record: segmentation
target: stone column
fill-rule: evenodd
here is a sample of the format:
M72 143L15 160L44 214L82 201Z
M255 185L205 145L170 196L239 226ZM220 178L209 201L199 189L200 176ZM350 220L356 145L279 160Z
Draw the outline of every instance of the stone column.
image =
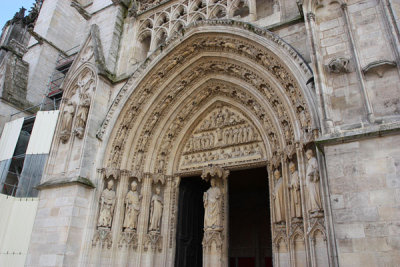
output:
M175 254L174 248L176 229L176 223L177 204L177 194L178 196L180 177L178 176L167 176L167 182L164 199L165 199L165 212L166 216L163 220L163 231L165 238L163 245L164 256L163 257L163 266L174 266Z
M146 231L147 233L147 229L149 214L149 209L151 197L151 185L152 181L150 173L144 173L143 176L142 188L141 195L142 193L141 213L139 217L138 223L138 227L137 231L139 236L138 237L138 247L137 251L138 255L140 255L137 259L136 266L145 266L147 262L146 261L146 254L142 251L144 251L144 245L143 247L145 236Z
M311 46L311 54L310 54L314 72L315 86L316 92L319 97L319 108L322 114L322 123L323 127L321 129L323 133L332 133L334 128L330 113L328 102L328 98L326 94L325 84L324 79L325 79L323 67L321 62L323 62L322 57L319 51L318 44L317 40L318 40L317 34L315 28L315 14L311 12L306 15L306 25L308 29L308 33L309 39Z
M300 183L301 195L301 204L303 219L303 227L304 237L306 252L306 256L307 266L311 265L310 244L308 238L307 230L308 228L308 215L306 209L305 182L304 178L306 170L305 157L303 153L303 148L304 144L298 143L297 142L296 147L297 164L298 170Z
M361 65L360 58L356 45L354 38L354 35L352 29L352 22L351 22L346 3L342 3L341 7L343 11L343 15L344 23L346 27L352 54L354 58L356 71L359 80L360 88L363 98L363 100L367 115L367 118L370 123L375 123L375 117L372 104L365 83Z
M228 223L227 219L227 178L230 172L218 166L209 166L204 169L202 175L203 180L210 181L211 186L204 194L204 204L205 208L203 245L203 267L212 266L219 267L228 266L228 262L227 227Z

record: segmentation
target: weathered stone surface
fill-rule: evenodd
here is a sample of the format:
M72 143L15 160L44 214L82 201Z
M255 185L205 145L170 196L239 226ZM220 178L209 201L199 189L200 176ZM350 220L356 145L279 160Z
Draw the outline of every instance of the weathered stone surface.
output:
M199 1L155 1L79 0L75 1L45 0L32 34L37 37L0 54L0 128L10 112L41 102L58 59L74 46L78 52L62 85L64 99L60 107L61 115L40 189L40 200L26 266L174 266L180 179L198 175L205 169L213 169L213 175L219 175L219 168L235 170L267 165L272 237L271 243L274 265L359 266L396 266L400 264L399 236L400 232L400 96L399 53L396 15L400 16L400 5L394 2L391 11L384 1L354 0L342 5L334 1L296 1L289 0ZM215 213L207 222L203 245L208 266L228 266L228 176L219 181ZM212 204L204 203L208 213Z

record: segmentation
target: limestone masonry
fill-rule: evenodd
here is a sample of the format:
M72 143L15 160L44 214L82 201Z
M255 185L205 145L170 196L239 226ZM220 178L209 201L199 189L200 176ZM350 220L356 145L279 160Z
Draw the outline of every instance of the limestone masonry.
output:
M60 0L39 0L27 14L22 9L3 28L0 51L0 131L9 122L21 117L29 118L39 111L60 110L50 150L43 163L44 169L36 184L30 184L39 199L25 266L205 266L209 267L286 266L400 266L400 0ZM15 182L16 196L20 196L23 179ZM3 179L0 171L0 181L6 186L11 178Z

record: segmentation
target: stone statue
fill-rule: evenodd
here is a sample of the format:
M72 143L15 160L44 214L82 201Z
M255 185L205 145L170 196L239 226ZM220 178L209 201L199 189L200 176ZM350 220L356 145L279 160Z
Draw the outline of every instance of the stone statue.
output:
M131 190L126 194L125 201L125 216L123 226L126 232L127 230L131 231L137 229L137 225L138 217L140 212L140 208L141 200L142 196L140 196L137 190L137 183L138 182L134 181L131 184Z
M204 194L203 198L205 211L204 222L204 230L221 230L222 228L221 220L222 206L222 196L220 188L217 187L216 181L215 177L210 180L211 186Z
M280 172L278 169L274 171L274 176L276 180L274 190L272 195L275 214L275 223L279 224L285 222L285 212L284 195L284 191L283 180L281 176Z
M313 151L310 149L306 151L306 156L308 160L306 171L306 185L308 190L308 194L309 212L314 213L322 210L322 206L321 202L320 191L319 181L320 181L319 173L319 169L317 160L314 156Z
M98 222L98 227L112 228L111 227L112 223L112 219L115 205L115 192L113 189L114 184L113 180L110 180L107 184L107 188L103 190L100 200L100 212Z
M161 189L158 185L155 190L155 194L152 196L151 203L150 222L149 231L152 232L160 232L161 222L163 207L163 201L160 195Z
M88 116L90 104L90 97L86 94L82 94L82 99L77 112L76 121L76 128L74 132L78 137L78 138L82 138L84 133L84 131L86 124Z
M61 138L63 142L66 142L69 138L71 132L73 119L74 118L76 105L73 101L69 100L64 108L63 113L63 118L61 128Z
M289 189L290 195L290 205L292 213L291 216L293 218L301 218L302 216L301 201L300 188L300 184L299 175L295 165L292 161L289 165L290 175Z

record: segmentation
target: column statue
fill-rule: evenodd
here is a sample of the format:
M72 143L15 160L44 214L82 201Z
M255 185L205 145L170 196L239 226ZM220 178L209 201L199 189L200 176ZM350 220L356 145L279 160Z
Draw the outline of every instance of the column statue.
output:
M74 131L74 133L79 137L77 138L82 138L84 133L84 129L85 129L89 111L90 105L90 96L87 94L81 94L81 102L79 105L76 118L76 127Z
M322 206L320 194L320 187L319 182L320 180L318 163L316 158L314 156L314 152L310 149L306 151L306 156L308 160L307 166L306 169L306 185L308 190L308 194L309 212L312 213L318 212L322 210Z
M300 184L299 175L295 165L293 162L289 162L290 178L289 186L290 196L290 205L292 213L291 216L293 218L301 218L302 216L301 201L300 188Z
M115 201L116 195L114 190L113 189L114 184L113 180L110 180L107 184L107 188L103 190L100 200L100 212L98 222L98 227L100 227L111 228L114 209L115 205Z
M125 214L123 226L126 232L127 231L132 231L137 229L137 225L138 217L140 212L140 208L141 200L142 196L140 196L137 190L137 183L138 182L134 181L131 184L131 190L126 194L125 201Z
M284 196L284 192L283 179L279 170L277 168L274 172L275 182L274 190L272 194L274 210L275 212L275 223L279 224L285 222L285 209Z
M64 143L68 141L72 128L72 124L75 113L76 105L73 101L69 100L64 108L63 113L63 119L61 125L61 133L60 137L61 139Z
M161 189L158 185L155 190L155 194L152 196L151 203L150 219L149 230L151 232L160 232L161 225L161 221L163 209L163 201L160 195Z
M210 182L212 186L204 193L203 198L204 206L205 210L204 223L204 230L221 230L222 228L221 222L222 202L222 197L221 190L217 187L215 178L212 178Z

